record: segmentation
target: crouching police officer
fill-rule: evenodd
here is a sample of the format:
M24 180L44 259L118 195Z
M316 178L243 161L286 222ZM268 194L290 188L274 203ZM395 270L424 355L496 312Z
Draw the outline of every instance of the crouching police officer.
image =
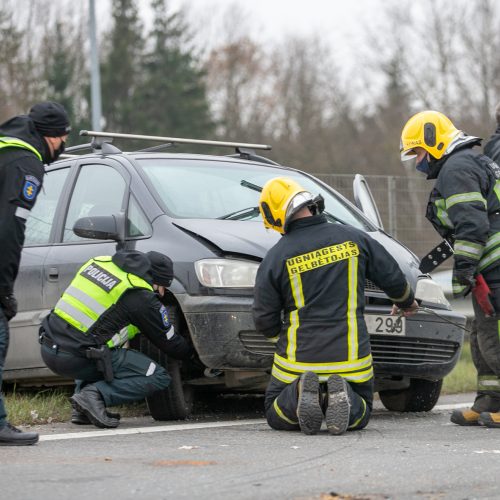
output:
M256 329L266 337L277 342L271 379L266 392L265 401L266 418L271 427L278 430L301 430L306 434L313 434L319 431L324 418L330 434L339 435L348 430L361 429L367 425L371 412L373 396L373 371L369 337L363 315L365 303L364 294L365 279L368 278L387 293L395 305L393 313L399 308L407 315L413 314L418 307L412 290L394 258L377 242L364 232L348 225L328 223L327 218L323 213L324 201L320 196L315 198L291 178L276 178L267 182L263 188L259 205L265 226L279 232L283 237L266 255L257 272L253 310Z
M75 394L70 398L73 408L72 422L82 424L88 420L98 427L118 427L119 415L106 412L106 407L141 400L155 392L166 388L170 382L170 377L164 368L143 354L133 350L119 347L124 341L139 330L158 348L172 357L185 360L191 357L194 351L183 337L177 334L169 321L167 311L155 292L162 297L173 278L173 265L169 258L157 252L120 251L111 257L98 257L91 259L82 266L50 314L44 319L40 331L41 353L44 361L50 369L59 375L77 379Z

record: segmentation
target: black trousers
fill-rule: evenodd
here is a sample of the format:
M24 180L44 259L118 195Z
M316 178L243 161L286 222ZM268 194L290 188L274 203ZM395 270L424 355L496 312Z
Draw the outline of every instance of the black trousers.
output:
M110 383L103 380L103 375L97 368L95 361L42 344L41 349L42 358L47 365L54 373L77 380L77 392L86 385L93 384L101 394L107 406L119 405L141 400L159 390L165 389L169 384L171 379L165 369L140 352L128 349L111 349L114 378Z
M297 415L298 393L298 378L291 383L287 384L271 376L270 382L266 390L265 399L265 413L267 421L270 427L277 430L300 430ZM348 388L350 405L350 414L348 430L358 430L364 428L368 423L370 417L373 404L373 378L372 380L362 383L347 383ZM326 393L326 384L320 384L320 389L322 393ZM325 396L321 400L326 401ZM327 409L323 407L323 412Z

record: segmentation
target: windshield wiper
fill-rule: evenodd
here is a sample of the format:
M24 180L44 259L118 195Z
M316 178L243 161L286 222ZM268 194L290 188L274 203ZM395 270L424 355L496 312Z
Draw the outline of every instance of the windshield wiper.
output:
M218 219L229 220L242 220L247 218L250 219L255 217L260 214L258 207L250 207L245 209L239 210L216 218Z

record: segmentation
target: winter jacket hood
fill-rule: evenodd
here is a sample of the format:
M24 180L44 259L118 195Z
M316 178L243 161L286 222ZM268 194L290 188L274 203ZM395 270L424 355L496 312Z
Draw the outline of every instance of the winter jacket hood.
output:
M33 121L28 115L20 115L12 118L1 124L0 125L0 136L13 137L23 140L35 148L42 156L44 163L51 163L51 158L50 151L46 142L36 129Z
M138 251L119 251L114 255L112 257L112 262L125 272L133 274L143 279L150 284L153 285L153 280L150 261L146 254Z

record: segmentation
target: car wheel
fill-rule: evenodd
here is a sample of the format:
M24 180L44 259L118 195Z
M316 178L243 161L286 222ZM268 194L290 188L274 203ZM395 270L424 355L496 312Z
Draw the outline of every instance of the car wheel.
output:
M145 336L141 335L140 351L162 366L166 366L171 379L169 386L164 390L155 392L154 394L146 398L147 403L151 416L156 420L169 420L184 419L191 414L193 408L194 394L194 389L190 386L183 383L182 370L182 362L169 357L151 343ZM168 306L168 311L169 319L178 334L182 334L183 323L177 307L172 306Z
M443 381L439 380L435 381L419 379L411 379L409 388L397 390L389 390L379 391L379 396L384 406L390 411L409 412L419 412L432 410L439 398Z

